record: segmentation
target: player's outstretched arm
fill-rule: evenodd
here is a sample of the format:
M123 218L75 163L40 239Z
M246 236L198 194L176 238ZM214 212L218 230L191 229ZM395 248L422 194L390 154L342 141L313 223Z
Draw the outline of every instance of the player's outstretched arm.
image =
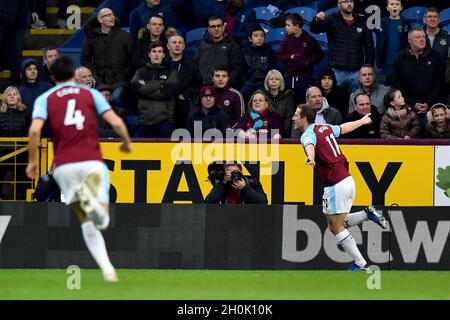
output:
M120 147L120 151L127 153L131 152L132 148L131 147L131 140L126 126L122 119L111 109L105 112L104 112L102 116L104 120L108 122L119 136L122 138L122 143Z
M315 164L315 149L313 144L310 144L306 146L305 150L307 157L307 158L305 161L306 164L309 165L314 166Z
M40 143L41 131L45 121L39 118L35 118L32 122L29 129L29 159L28 164L26 169L26 173L27 177L31 179L35 179L38 175L37 168L37 149Z
M345 134L350 132L364 125L371 124L372 122L371 118L370 117L371 113L368 113L362 118L358 120L350 122L347 122L340 125L341 129L341 134Z

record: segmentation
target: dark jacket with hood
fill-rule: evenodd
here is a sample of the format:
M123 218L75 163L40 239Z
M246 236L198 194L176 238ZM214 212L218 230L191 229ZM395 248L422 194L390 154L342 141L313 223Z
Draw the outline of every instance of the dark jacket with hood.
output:
M186 127L191 134L194 139L194 122L201 122L202 126L202 134L204 134L206 130L211 129L215 129L221 132L224 138L226 136L226 130L230 124L230 118L228 114L223 111L215 105L208 113L205 113L200 106L197 106L189 117L187 121Z
M27 117L29 122L31 121L31 117L34 105L34 102L37 98L39 96L54 86L46 82L40 80L39 74L41 71L36 61L30 58L31 59L26 59L22 62L21 69L21 76L23 80L23 84L19 88L19 92L21 96L23 104L27 105ZM33 63L38 69L38 76L37 80L33 83L28 82L25 75L25 69Z
M96 81L97 85L106 84L110 86L114 89L118 87L127 87L131 76L131 62L133 43L131 36L126 32L120 29L118 19L115 25L108 34L103 33L98 19L93 19L84 26L85 39L82 46L81 57L81 64L90 69Z
M240 87L240 71L242 68L243 62L241 50L239 46L235 41L228 37L226 37L217 43L210 39L201 40L199 48L193 58L193 62L197 65L201 75L203 85L212 84L212 75L214 67L219 66L224 66L229 69L230 82L230 86L235 87Z
M139 124L144 125L155 125L167 120L173 124L175 100L178 76L176 71L172 69L163 61L159 66L148 62L145 67L138 69L131 81L131 85L137 93L139 97L138 102L138 110ZM145 85L140 84L138 80L145 80Z
M338 86L337 83L336 77L334 72L331 68L327 68L322 72L317 80L317 87L320 88L323 97L326 98L330 106L338 110L341 114L343 116L347 115L349 111L349 94L348 90L344 87ZM333 80L333 85L330 92L327 94L321 85L321 79L325 76L330 76Z
M328 41L329 51L329 66L337 69L349 71L357 71L364 64L374 64L375 60L375 52L372 34L372 31L367 28L365 20L358 16L354 16L355 22L349 26L345 21L340 12L327 16L323 22L314 17L311 23L311 32L316 33L326 32Z
M401 90L403 96L407 105L414 106L417 102L422 103L427 103L430 107L435 103L440 101L442 97L442 92L441 87L444 81L444 71L445 61L438 53L428 47L426 47L417 59L410 51L410 46L398 53L394 60L392 76L392 86Z

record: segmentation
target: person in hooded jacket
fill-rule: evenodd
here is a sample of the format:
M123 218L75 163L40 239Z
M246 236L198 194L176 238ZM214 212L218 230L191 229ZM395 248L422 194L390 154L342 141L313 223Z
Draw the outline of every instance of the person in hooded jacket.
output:
M19 91L23 102L27 107L27 123L30 124L31 122L31 116L34 106L34 102L37 98L39 96L54 86L50 85L52 84L39 80L39 69L38 64L35 60L30 58L23 61L21 67L21 76L23 80L23 84L19 87Z
M84 28L85 39L82 46L81 55L81 64L90 69L96 81L96 85L106 84L113 88L114 103L118 106L123 106L123 101L126 90L129 84L131 73L131 61L133 46L133 41L129 33L124 31L119 28L119 22L110 8L104 8L99 11L96 19L92 19Z
M342 116L347 115L349 110L349 93L345 87L338 86L335 74L332 68L326 68L320 75L317 86L318 86L322 93L323 98L326 98L329 104L340 112Z

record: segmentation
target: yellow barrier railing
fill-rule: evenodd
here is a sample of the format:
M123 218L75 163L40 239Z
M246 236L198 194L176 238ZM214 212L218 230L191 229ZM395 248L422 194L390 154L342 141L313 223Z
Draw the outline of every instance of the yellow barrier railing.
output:
M32 194L36 185L37 181L28 179L25 172L28 160L28 138L14 138L8 137L6 138L0 137L0 201L7 200L17 201L32 200ZM40 171L39 176L47 171L47 139L42 139L38 158Z

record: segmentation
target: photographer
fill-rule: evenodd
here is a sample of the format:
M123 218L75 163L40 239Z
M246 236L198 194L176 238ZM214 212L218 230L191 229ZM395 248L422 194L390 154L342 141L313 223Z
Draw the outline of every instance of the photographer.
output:
M245 177L242 172L242 166L237 163L227 163L224 165L213 162L208 167L208 178L213 185L213 188L207 196L205 200L206 203L235 204L267 204L268 202L267 197L260 182L250 177Z

